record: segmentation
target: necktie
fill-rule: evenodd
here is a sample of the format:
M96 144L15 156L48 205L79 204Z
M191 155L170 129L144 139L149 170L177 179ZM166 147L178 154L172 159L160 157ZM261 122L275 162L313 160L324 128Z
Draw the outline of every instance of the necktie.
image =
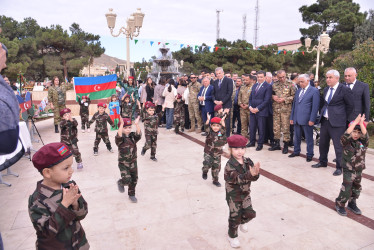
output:
M258 83L258 85L255 90L255 93L257 93L258 89L259 89L261 84Z
M205 98L205 93L207 88L204 88L201 96ZM200 104L203 105L205 104L204 101L201 101Z
M299 97L299 104L301 102L305 93L305 89L302 89L302 91Z
M347 85L351 90L352 88L353 83L347 83Z
M219 88L221 88L221 86L222 80L219 80L219 86L218 84Z
M329 105L330 100L331 101L334 88L330 88L330 94L328 98L327 102ZM326 109L324 113L324 117L326 115L328 107L326 107Z

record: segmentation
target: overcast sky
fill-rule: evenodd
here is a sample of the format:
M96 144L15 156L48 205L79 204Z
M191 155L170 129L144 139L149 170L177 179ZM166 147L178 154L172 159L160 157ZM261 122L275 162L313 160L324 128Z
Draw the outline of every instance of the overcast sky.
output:
M242 39L243 27L243 14L247 15L246 41L253 43L256 0L233 0L229 1L197 0L184 1L168 0L140 0L134 1L124 0L78 0L74 1L68 0L0 0L0 15L5 15L20 21L27 17L31 17L37 20L38 24L42 26L49 26L53 24L59 24L66 30L74 22L78 23L84 31L100 35L102 44L105 48L108 55L126 59L126 40L124 36L112 37L107 26L105 15L109 8L113 8L117 16L115 32L121 27L125 25L126 18L140 7L145 15L142 29L138 38L139 42L135 45L134 41L130 41L131 55L131 61L141 61L144 57L147 61L154 55L158 56L158 42L171 42L171 50L178 50L181 44L194 46L204 43L214 46L216 37L216 9L222 9L223 11L220 16L220 37L231 41ZM299 31L299 27L309 27L302 20L301 15L298 10L302 5L310 5L317 0L259 0L259 22L258 45L282 42L299 39L301 35ZM367 11L374 8L374 0L354 0L361 5L361 11ZM154 45L150 47L150 41L155 41Z

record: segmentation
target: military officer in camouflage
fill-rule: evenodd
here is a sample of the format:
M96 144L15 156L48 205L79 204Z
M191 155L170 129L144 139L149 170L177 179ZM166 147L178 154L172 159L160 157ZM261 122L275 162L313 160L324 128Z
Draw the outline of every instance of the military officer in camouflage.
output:
M184 102L182 99L182 95L178 94L176 97L176 101L174 103L174 117L175 133L178 134L179 132L179 128L181 128L182 132L184 131L185 115Z
M157 162L157 160L155 156L156 152L157 144L158 126L159 122L162 117L164 113L165 105L162 106L162 110L157 115L155 112L155 106L156 105L149 101L145 103L145 108L146 112L143 116L143 120L145 133L145 140L146 138L145 144L141 152L141 155L144 156L147 150L151 148L151 155L150 159Z
M61 120L60 113L61 110L65 108L66 104L66 91L72 89L74 84L70 83L65 83L65 85L60 86L60 82L58 76L54 76L52 81L53 85L49 87L48 92L48 101L51 107L51 108L54 112L54 117L55 133L59 133L58 129L58 125Z
M115 126L109 115L105 112L106 104L104 103L98 103L98 112L95 113L91 119L89 123L90 124L91 124L96 121L95 128L96 136L93 149L94 151L94 155L97 156L98 154L98 146L102 138L107 148L111 153L113 153L113 149L112 149L108 134L108 132L107 123L108 123L113 127Z
M277 71L277 80L272 86L273 111L274 131L274 136L275 142L271 148L269 148L270 151L281 150L280 144L281 132L283 133L283 139L284 145L282 153L287 155L288 151L288 147L290 140L290 127L289 122L292 109L292 104L295 94L295 89L292 82L286 79L286 74L284 70Z
M190 77L191 81L188 85L189 94L188 97L188 109L191 122L191 129L187 132L194 132L195 130L195 119L197 122L197 128L196 133L201 133L202 123L202 119L199 108L199 101L197 97L201 87L201 85L198 81L197 83L197 79L196 75L192 74Z
M88 213L87 204L75 182L70 180L74 171L71 166L73 162L72 153L64 143L51 143L44 146L35 153L32 159L33 165L43 175L43 180L37 182L36 189L29 198L28 205L28 209L29 215L37 236L36 249L73 249L86 250L90 247L80 221L84 219Z
M359 114L355 120L350 123L348 128L341 138L341 142L343 147L343 155L341 164L343 171L343 181L339 195L336 199L336 209L339 214L343 216L347 216L345 205L348 202L347 208L354 213L358 215L362 214L361 210L357 206L356 201L359 197L362 189L361 182L362 176L362 172L365 168L365 156L369 142L369 137L366 129L365 114Z
M235 248L240 247L240 243L238 239L238 227L240 227L241 232L245 233L249 231L246 223L256 217L256 212L253 210L251 201L250 192L251 181L255 181L259 178L260 164L258 161L255 165L252 160L244 157L246 146L248 139L240 135L232 135L227 140L231 156L225 167L224 175L226 191L226 200L229 207L229 216L228 223L229 221L228 237L231 247Z
M62 116L62 120L60 123L61 134L60 135L61 139L61 143L63 143L67 145L69 149L72 153L77 163L77 169L82 169L83 167L82 159L81 158L81 154L77 145L78 140L77 138L78 128L77 130L78 123L75 118L72 118L71 114L71 110L67 108L64 108L60 113L61 118Z
M206 131L207 136L206 137L204 151L204 158L202 172L202 177L205 181L207 178L207 174L210 168L212 174L213 184L218 187L222 186L221 185L218 180L220 169L221 171L221 156L223 152L222 148L226 143L225 120L226 115L223 119L217 117L211 118L209 112L207 115L207 120L205 125ZM208 125L210 120L210 126Z
M85 133L86 126L87 128L87 132L90 132L89 115L89 106L91 102L89 95L85 96L81 96L83 97L81 98L77 95L79 106L80 104L80 109L81 125L82 133Z
M238 97L238 104L240 108L241 129L241 135L249 139L249 135L248 130L250 116L249 105L249 99L251 92L253 84L252 80L249 78L251 77L255 78L255 83L258 79L254 76L245 75L243 79L244 83L245 84L241 86Z
M139 124L140 115L135 119L134 123L136 126L136 132L131 132L132 128L132 124L131 117L123 119L119 126L117 134L115 138L115 142L118 147L118 164L120 171L121 175L121 179L117 180L118 189L122 194L125 190L124 186L128 186L128 193L130 200L134 203L138 202L135 196L135 189L137 182L138 178L137 157L137 148L136 144L141 138L141 130Z

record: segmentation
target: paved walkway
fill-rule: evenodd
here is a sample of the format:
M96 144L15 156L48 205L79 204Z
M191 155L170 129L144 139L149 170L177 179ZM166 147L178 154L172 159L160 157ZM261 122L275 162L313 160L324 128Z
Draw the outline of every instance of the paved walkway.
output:
M205 182L201 177L204 137L194 133L179 135L160 127L158 141L157 164L149 159L149 150L144 157L139 153L144 143L144 136L138 144L138 157L139 177L137 191L138 204L130 203L127 194L118 193L116 181L120 176L117 164L117 149L114 144L115 131L110 131L110 137L115 153L107 152L104 143L100 144L99 156L94 157L92 150L95 133L84 134L80 132L78 145L82 154L84 170L75 172L73 176L88 203L89 213L82 223L92 249L231 249L226 238L227 232L228 207L226 203L224 187L218 188L212 185L210 175ZM239 232L239 238L243 249L374 249L374 155L368 154L366 174L362 181L363 190L358 204L364 216L357 216L348 211L348 217L341 217L334 211L334 200L338 194L342 178L332 176L334 168L312 169L302 156L292 159L278 152L269 152L265 146L263 151L257 152L253 148L247 149L246 155L261 163L262 171L259 180L252 184L252 199L254 208L257 212L257 217L249 223L249 232L245 234ZM28 215L27 208L28 196L35 190L36 182L42 178L29 160L24 158L11 168L21 177L5 176L4 180L11 183L12 187L0 186L0 227L5 249L34 249L36 236ZM59 141L59 135L53 132L52 119L36 123L45 143ZM222 170L226 163L227 158L222 156ZM40 148L42 143L34 143L34 149ZM331 149L329 160L335 158ZM315 146L315 154L318 159L318 148ZM224 183L222 171L219 179ZM301 151L305 154L305 144Z

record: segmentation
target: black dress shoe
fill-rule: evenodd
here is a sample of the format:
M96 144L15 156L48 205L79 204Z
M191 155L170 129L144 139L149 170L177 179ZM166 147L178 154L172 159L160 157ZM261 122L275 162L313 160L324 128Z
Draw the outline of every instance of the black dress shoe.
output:
M298 156L300 156L300 153L293 153L291 154L287 157L292 158Z
M263 147L262 145L258 145L256 149L256 151L260 151L264 148Z
M307 156L306 161L308 162L312 161L312 157L311 156Z
M255 146L254 142L253 144L249 143L245 146L248 147L255 147Z
M336 162L336 157L334 160L333 158L333 162Z
M342 171L340 169L336 169L334 173L333 174L334 176L338 176L342 174Z
M323 167L327 167L327 164L324 164L320 162L311 166L313 167L311 168L318 168Z

